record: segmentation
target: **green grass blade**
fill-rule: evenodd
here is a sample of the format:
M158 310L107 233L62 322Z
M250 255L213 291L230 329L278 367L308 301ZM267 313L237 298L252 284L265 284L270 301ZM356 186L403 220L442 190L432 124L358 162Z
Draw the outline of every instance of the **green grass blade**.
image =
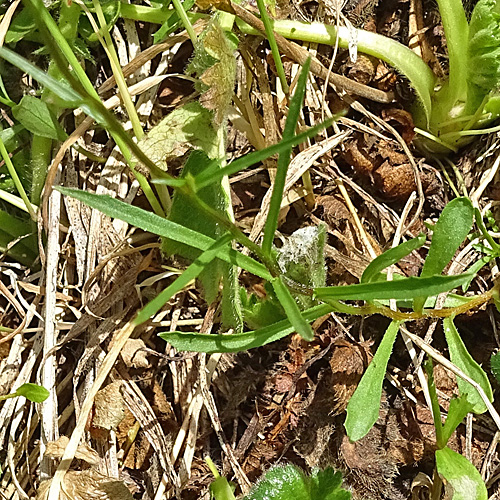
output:
M261 150L250 153L232 162L221 169L214 160L213 166L208 166L206 170L195 178L195 186L197 190L201 189L211 184L219 181L225 176L231 176L249 167L266 159L275 154L280 154L314 136L332 124L341 115L337 115L315 126L311 127L304 132L287 139L284 139L278 143ZM160 179L154 182L169 184L169 180Z
M262 248L266 255L270 255L274 238L278 223L278 218L282 200L291 153L291 147L284 150L280 153L277 165L277 169L272 192L269 209L265 225ZM310 64L309 58L304 65L301 71L294 94L291 100L288 114L283 134L283 139L288 139L294 136L303 102L307 81Z
M409 299L414 299L418 297L436 295L460 286L470 278L470 274L462 274L453 276L435 276L427 278L415 277L404 278L396 281L392 281L368 283L356 284L352 285L316 288L314 291L316 299L356 300Z
M113 218L117 218L151 233L168 238L204 251L209 249L215 242L215 240L202 234L167 220L157 215L137 207L128 204L105 195L98 195L75 189L56 187L61 193L79 200ZM221 248L218 257L225 261L238 266L269 281L272 277L267 268L258 262L230 248Z
M297 304L297 303L284 283L281 276L276 277L278 278L273 279L271 283L278 299L288 318L298 334L305 340L310 341L314 340L314 333L308 322L304 318Z
M221 249L231 241L231 235L226 234L213 243L210 247L197 258L193 262L177 279L166 288L156 297L140 310L133 322L138 325L148 320L160 310L167 301L186 286L193 280L197 278L207 265L211 263L218 255Z
M490 401L493 401L493 396L492 389L486 374L479 364L472 358L461 338L454 324L452 317L444 319L443 324L445 334L450 354L451 361L473 380L479 384ZM460 394L467 394L467 399L473 406L473 412L478 414L486 412L487 408L483 400L477 390L467 382L459 377L457 377L457 383L459 388Z
M356 441L364 437L369 431L378 419L383 382L387 366L400 325L400 322L392 321L388 327L373 359L366 370L356 390L350 400L347 407L347 417L344 425L348 436L351 441Z
M283 91L285 94L289 94L289 87L286 78L284 68L282 62L281 57L274 33L271 21L267 13L266 7L263 0L257 0L257 5L260 13L261 19L264 25L266 36L271 49L271 51L275 64L277 73L280 80Z
M472 227L474 214L474 210L471 202L468 198L460 197L449 202L443 210L434 228L430 248L420 275L423 278L441 274L444 269L454 256L457 250L469 233ZM425 298L434 293L428 293L413 302L415 311L421 311L425 302Z
M421 233L419 236L388 250L377 257L367 266L361 278L361 283L368 283L376 279L381 271L396 263L424 244L426 240L425 234Z
M281 321L257 330L239 334L225 335L218 335L194 333L174 332L170 332L160 333L159 336L171 344L179 351L186 351L212 353L223 352L237 352L259 347L278 340L290 334L296 330L287 318L286 319ZM306 321L311 322L320 317L331 312L334 309L328 305L323 304L314 307L302 312L302 316Z

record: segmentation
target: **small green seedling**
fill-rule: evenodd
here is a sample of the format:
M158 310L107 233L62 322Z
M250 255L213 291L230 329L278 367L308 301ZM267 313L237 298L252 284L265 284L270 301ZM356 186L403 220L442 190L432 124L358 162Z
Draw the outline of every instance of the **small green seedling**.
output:
M307 475L299 468L290 464L286 465L274 466L269 469L248 494L240 499L243 500L351 500L351 493L342 488L342 473L334 471L331 467L322 470L315 468L311 471L311 475ZM210 487L212 500L235 500L233 489L227 479L220 476L211 459L206 460L215 478Z
M433 379L432 361L428 361L426 366L437 440L436 463L437 471L455 489L454 499L483 500L487 498L486 489L479 473L472 464L463 457L449 449L446 445L451 435L469 411L479 414L488 410L479 392L469 383L461 378L457 380L460 398L451 401L445 425L441 421L440 411ZM378 418L383 382L388 362L401 322L393 321L385 333L375 355L348 404L345 425L348 436L353 442L365 437ZM446 206L433 230L432 242L420 276L435 275L442 272L470 231L473 223L474 210L469 200L465 198L457 198ZM443 326L451 361L463 372L480 385L489 401L493 401L493 393L486 373L468 352L456 328L452 316L444 317ZM394 260L386 255L391 252L394 258L401 258L402 251L401 246L390 250L373 261L363 275L363 279L381 279L377 273L383 266L392 264ZM413 308L417 311L422 311L429 297L424 295L414 299ZM435 481L436 486L431 499L436 500L440 499L441 483L437 475ZM415 239L405 244L405 251L416 249L423 241Z
M36 403L40 403L44 401L48 398L50 394L48 390L41 386L31 383L26 383L22 385L13 393L5 395L0 395L0 401L12 398L23 396L27 399L31 401Z

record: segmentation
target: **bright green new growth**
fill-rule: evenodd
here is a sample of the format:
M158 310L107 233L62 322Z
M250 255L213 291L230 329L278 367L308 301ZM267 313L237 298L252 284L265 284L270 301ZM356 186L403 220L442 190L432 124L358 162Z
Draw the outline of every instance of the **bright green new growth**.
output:
M36 403L40 403L44 401L48 398L50 394L48 390L43 387L36 384L30 383L25 383L19 387L16 391L10 394L4 395L0 395L0 401L16 397L23 396L27 399L31 401Z

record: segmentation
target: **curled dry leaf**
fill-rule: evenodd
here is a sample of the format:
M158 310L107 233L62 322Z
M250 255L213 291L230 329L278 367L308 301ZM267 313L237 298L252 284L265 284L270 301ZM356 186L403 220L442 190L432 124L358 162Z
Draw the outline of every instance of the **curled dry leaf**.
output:
M103 475L94 470L89 470L85 471L69 471L64 477L59 500L132 500L133 496L123 481ZM51 482L50 480L41 483L38 489L36 497L37 500L47 500Z
M116 429L119 424L123 419L125 414L125 405L121 391L120 392L121 381L116 381L101 389L95 396L92 420L90 425L91 431L94 437L99 437L100 433Z
M65 449L69 442L69 438L66 436L61 436L58 440L47 443L44 457L59 459L63 456ZM96 451L86 444L84 443L79 445L75 454L75 459L82 460L91 465L97 465L99 462L99 456Z
M148 359L146 350L146 345L142 339L129 339L124 346L121 351L121 355L124 362L127 368L135 368L137 369L150 367L150 363Z

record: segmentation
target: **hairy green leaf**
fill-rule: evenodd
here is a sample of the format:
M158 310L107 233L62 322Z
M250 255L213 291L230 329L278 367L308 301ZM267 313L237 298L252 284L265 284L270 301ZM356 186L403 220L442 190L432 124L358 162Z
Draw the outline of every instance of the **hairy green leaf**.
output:
M283 245L277 252L277 263L282 273L290 280L309 289L325 286L326 274L324 251L326 234L325 225L321 224L320 226L310 226L299 229L286 239ZM301 309L312 307L315 303L311 296L302 293L297 293L291 290L291 292Z
M312 341L314 337L314 333L311 327L307 321L302 315L297 303L284 283L282 277L279 276L271 281L271 283L278 299L292 325L297 333L305 340Z
M473 224L474 210L471 202L468 198L460 197L453 200L446 205L441 214L434 228L430 247L420 276L423 278L441 274L444 269L454 256L457 250L469 233ZM427 297L435 293L429 292L414 301L414 307L416 311L421 311Z
M73 197L113 218L117 218L151 233L172 239L201 250L208 250L215 240L202 234L170 221L150 212L115 199L105 195L100 195L70 188L56 187L62 194ZM266 280L271 280L272 276L264 266L253 259L242 254L230 248L221 248L218 258L238 266Z
M500 381L500 352L496 352L491 355L490 361L491 371L494 376L497 380L499 383Z
M312 471L311 476L307 476L304 472L294 465L289 464L284 466L275 466L268 470L265 475L243 500L350 500L351 494L342 488L342 476L340 472L336 472L330 466L322 471L316 468Z
M458 426L469 412L473 411L473 406L468 398L466 393L458 398L453 398L450 402L448 413L445 423L442 428L443 434L443 442L447 443L453 433Z
M489 400L493 402L493 395L490 383L486 374L480 366L472 357L467 350L454 324L452 316L449 318L445 318L443 322L444 330L450 354L450 358L452 362L473 380L479 384L484 391ZM483 400L475 388L470 384L457 376L457 383L459 388L460 394L467 394L467 399L473 406L474 413L483 413L488 410Z
M447 447L435 452L438 473L442 476L451 487L453 492L453 500L487 500L488 496L485 485L479 472L466 458Z
M184 157L192 148L203 150L211 159L220 158L218 131L212 125L212 113L197 102L191 102L181 107L177 108L150 130L138 144L144 153L160 168L166 172L168 161Z
M430 295L435 295L450 290L463 284L470 278L470 274L460 274L462 275L450 276L416 277L403 278L393 281L366 283L342 286L337 286L318 288L314 289L315 297L319 299L355 300L410 299Z
M347 408L347 417L344 424L348 436L351 441L356 441L362 438L367 434L378 419L382 390L382 386L387 366L401 322L393 321L389 325L379 346L371 362L365 372L359 384L349 402Z
M19 121L27 130L36 135L56 140L65 140L66 134L46 103L40 99L29 95L24 95L18 105L12 107L12 111L15 119Z
M176 190L174 196L170 213L168 217L169 221L214 239L220 237L224 230L216 221L206 215L203 211L193 204L189 197ZM216 259L207 265L200 275L200 279L203 285L206 300L210 303L215 299L219 290L219 285L223 275L228 272L228 264ZM197 192L196 196L209 206L216 209L224 216L226 208L226 197L221 184L213 184ZM162 251L168 255L178 255L193 261L201 252L192 246L181 243L173 239L164 238L162 242ZM203 171L211 161L203 151L192 151L183 169L181 177L194 176Z
M262 346L280 339L295 331L295 329L291 324L289 319L285 319L273 324L254 331L236 334L208 334L177 332L168 332L160 333L159 336L168 342L180 351L203 352L207 353L228 352L238 352ZM331 312L334 308L325 304L314 307L302 312L302 317L309 322L311 322L320 317Z
M379 276L380 272L396 263L420 247L425 243L426 239L425 235L422 233L415 238L414 238L386 251L374 259L366 268L361 278L360 283L366 283L376 281Z

